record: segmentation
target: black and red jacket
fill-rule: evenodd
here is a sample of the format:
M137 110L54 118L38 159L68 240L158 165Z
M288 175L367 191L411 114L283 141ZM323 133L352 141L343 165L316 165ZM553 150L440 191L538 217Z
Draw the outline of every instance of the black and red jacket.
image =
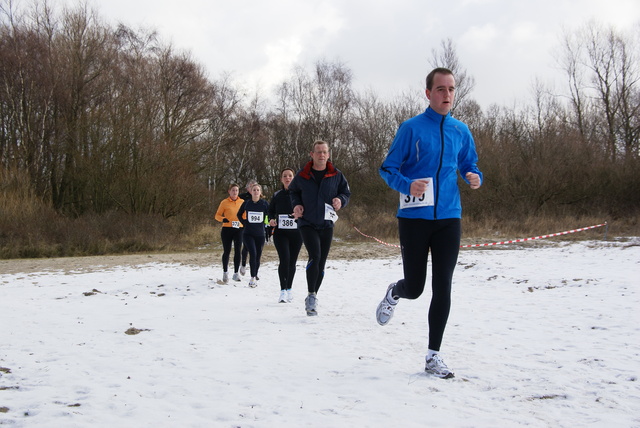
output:
M289 189L292 206L301 205L304 207L304 212L302 217L298 219L298 227L309 225L319 229L333 227L333 221L324 219L325 213L325 203L331 205L334 198L340 198L343 208L348 204L351 193L348 183L341 171L334 167L331 162L327 162L327 170L323 178L320 182L316 182L314 175L311 170L313 162L309 161L296 175L290 184Z

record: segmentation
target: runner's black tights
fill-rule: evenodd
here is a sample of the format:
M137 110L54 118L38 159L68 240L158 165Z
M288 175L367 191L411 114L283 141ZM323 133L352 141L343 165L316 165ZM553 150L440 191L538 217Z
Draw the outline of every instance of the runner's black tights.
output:
M221 238L223 246L223 252L222 259L223 271L227 273L230 256L232 244L234 248L234 273L237 273L239 268L241 257L241 249L242 245L243 229L239 228L225 227L221 227Z
M333 228L317 229L311 226L302 226L300 230L305 247L308 253L309 259L306 269L307 284L309 293L317 293L323 281L325 265L328 256L332 241L333 233Z
M246 233L244 233L243 240L245 246L248 250L249 257L250 273L250 277L258 277L258 271L260 266L261 256L265 242L265 235L263 234L256 236Z
M432 296L428 314L429 330L429 349L439 352L450 310L451 300L452 277L457 261L461 236L461 219L426 220L418 219L398 218L399 224L399 235L403 260L404 279L399 280L393 290L393 295L408 299L417 299L424 291L427 274L427 265L429 253L431 253L432 265Z
M298 257L302 244L302 237L298 229L285 230L281 229L277 229L273 236L273 241L279 257L278 273L279 277L281 290L291 289L296 270L296 265Z

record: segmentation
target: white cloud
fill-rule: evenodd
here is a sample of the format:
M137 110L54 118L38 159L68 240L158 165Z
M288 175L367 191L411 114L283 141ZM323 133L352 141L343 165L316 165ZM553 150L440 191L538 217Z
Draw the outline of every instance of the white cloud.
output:
M134 28L144 27L157 29L163 40L172 41L176 48L190 50L195 60L201 63L213 79L224 72L231 72L235 78L261 87L279 83L289 77L293 64L307 66L320 59L339 60L352 69L355 87L369 87L384 95L411 88L421 91L423 77L428 71L432 49L439 49L441 40L451 38L456 45L461 63L477 79L476 93L482 105L494 102L502 103L513 96L526 97L530 80L541 74L550 75L551 52L556 45L563 25L571 30L593 18L624 30L640 20L640 3L636 0L583 0L577 3L573 0L540 0L536 2L515 2L511 0L453 0L447 3L418 0L380 0L375 2L332 0L241 0L234 2L218 0L110 0L87 0L110 23L122 21ZM496 89L496 70L505 70ZM57 0L62 4L79 4L80 0Z
M298 60L303 49L303 45L299 37L293 36L288 39L283 39L267 44L264 48L264 52L267 58L267 62L261 67L248 74L247 79L255 85L264 86L271 88L282 82L282 77L287 75Z
M493 3L499 2L499 0L462 0L461 3L461 7L480 5L489 5Z
M538 26L531 22L523 22L513 26L511 33L511 38L510 36L511 43L529 43L539 37L540 33Z
M300 3L292 15L285 17L291 22L282 22L281 30L275 32L276 36L266 33L264 38L258 38L258 42L255 47L256 51L262 53L263 61L245 73L246 79L250 86L257 86L269 90L283 81L290 73L294 65L315 59L317 54L325 51L326 45L338 37L344 25L344 20L340 15L339 11L329 3L317 3L308 8ZM277 14L279 19L283 19L282 14Z
M482 26L474 26L470 28L459 37L459 43L468 46L473 47L473 49L484 50L491 49L500 38L504 37L501 31L492 23L488 23Z

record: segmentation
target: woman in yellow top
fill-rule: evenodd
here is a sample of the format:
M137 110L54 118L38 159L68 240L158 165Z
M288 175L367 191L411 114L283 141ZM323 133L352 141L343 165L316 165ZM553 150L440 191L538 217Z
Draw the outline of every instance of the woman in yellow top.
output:
M240 281L240 277L238 273L241 257L241 252L243 237L243 226L237 215L238 211L244 200L238 197L239 193L239 186L233 183L228 189L229 197L221 201L215 216L215 220L222 222L221 237L223 248L222 262L223 268L223 282L228 284L228 266L232 244L234 248L234 270L233 281Z

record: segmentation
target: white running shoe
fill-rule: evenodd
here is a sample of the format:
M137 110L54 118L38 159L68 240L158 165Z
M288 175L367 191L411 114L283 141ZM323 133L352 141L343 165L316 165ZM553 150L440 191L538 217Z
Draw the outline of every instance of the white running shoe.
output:
M237 282L241 281L241 279L238 273L236 273L238 272L234 273L233 278L234 281L239 281Z
M223 272L223 277L222 282L226 284L229 281L228 272Z
M258 284L257 285L257 281L255 277L252 277L249 282L249 287L254 288L256 288Z
M286 296L287 302L292 302L293 298L293 294L292 289L287 289L286 292L287 295Z
M240 274L243 276L245 275L246 271L246 266L241 266L239 270Z
M316 316L317 314L317 297L316 293L310 293L305 300L305 309L308 316Z
M446 379L453 378L454 374L447 366L442 359L439 354L435 354L430 358L426 358L425 371L426 372L440 378Z
M280 293L278 302L281 303L287 303L287 294L286 290L281 290Z
M398 302L392 295L392 291L396 283L393 283L389 285L384 297L377 307L376 314L376 318L378 323L383 326L387 324L393 316L394 310Z

